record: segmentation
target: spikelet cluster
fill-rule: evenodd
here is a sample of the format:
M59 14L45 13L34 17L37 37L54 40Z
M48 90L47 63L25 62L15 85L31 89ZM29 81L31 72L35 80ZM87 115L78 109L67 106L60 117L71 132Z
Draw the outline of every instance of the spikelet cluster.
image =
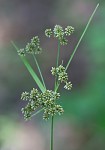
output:
M68 75L66 71L66 68L62 65L59 66L55 68L56 67L52 67L51 71L52 75L57 77L59 83L65 83L65 84L64 88L68 90L71 90L72 86L71 82L68 82Z
M66 36L70 36L74 31L74 27L70 26L67 26L64 30L63 27L59 25L55 25L54 30L53 28L53 32L51 29L46 29L45 31L45 35L50 38L53 34L55 38L59 38L57 39L59 40L61 45L67 45L68 41L66 38Z
M36 36L32 38L30 43L27 43L26 47L22 49L18 50L18 55L25 56L26 53L35 54L40 54L42 52L42 48L40 46L40 41L38 36Z
M44 112L43 115L43 119L47 120L51 117L49 116L53 116L56 115L57 112L60 116L64 111L62 107L63 106L57 105L56 100L58 100L60 96L60 94L51 90L46 90L46 91L42 93L37 90L38 89L33 88L30 92L31 93L27 92L23 92L21 95L21 99L24 101L27 101L27 105L23 108L22 107L22 112L24 115L24 119L26 120L31 119L32 115L36 110L41 108L42 110L42 107Z

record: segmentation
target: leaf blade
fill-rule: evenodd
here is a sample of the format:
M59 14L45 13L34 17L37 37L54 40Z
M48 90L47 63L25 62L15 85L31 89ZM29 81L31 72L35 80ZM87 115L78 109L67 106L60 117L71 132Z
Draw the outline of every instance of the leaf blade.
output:
M20 56L21 59L29 72L36 83L42 92L43 92L45 91L45 87L43 85L35 72L32 68L28 61L27 60L24 56ZM17 51L20 50L18 48L12 40L11 42L12 44Z

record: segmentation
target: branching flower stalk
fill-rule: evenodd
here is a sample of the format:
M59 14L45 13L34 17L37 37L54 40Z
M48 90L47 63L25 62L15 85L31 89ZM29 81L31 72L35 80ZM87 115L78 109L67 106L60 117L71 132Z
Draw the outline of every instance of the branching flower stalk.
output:
M13 41L11 42L13 46L14 46L27 69L31 75L37 85L38 85L39 89L34 88L29 92L26 91L21 93L21 100L25 101L28 103L27 104L23 109L22 107L22 112L25 120L29 120L33 117L41 112L43 112L43 119L45 120L49 120L47 119L51 118L51 137L50 150L53 150L53 139L54 121L54 117L57 113L58 114L60 115L64 113L64 110L62 106L58 104L58 103L60 99L60 93L58 92L59 86L63 84L64 88L65 89L70 91L72 89L72 85L71 81L68 81L68 77L67 70L73 58L75 53L83 38L86 32L95 13L99 5L98 3L90 18L78 42L73 52L70 57L66 66L66 68L64 65L62 60L61 64L59 61L60 55L60 47L68 44L67 36L71 36L71 33L72 35L74 31L74 27L70 26L68 26L65 28L59 25L55 25L54 29L46 29L45 32L45 36L49 38L53 36L57 39L58 43L58 48L56 60L56 66L51 68L51 73L54 77L54 88L55 89L51 90L46 89L46 87L42 73L36 57L36 55L40 54L43 50L40 45L40 40L38 36L36 36L32 38L30 43L27 43L26 47L21 49L18 49L16 45L15 45ZM31 66L26 58L29 53L33 57L38 70L40 75L40 78L38 77L36 73Z

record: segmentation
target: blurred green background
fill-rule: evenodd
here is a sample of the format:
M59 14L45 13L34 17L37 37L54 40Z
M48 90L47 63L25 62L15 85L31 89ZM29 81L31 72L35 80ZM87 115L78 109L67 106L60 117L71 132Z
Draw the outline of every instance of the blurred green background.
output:
M55 123L55 150L105 150L105 78L105 0L72 0L45 0L47 1L39 0L0 0L0 150L49 150L49 144L50 120L46 122L42 120L42 114L38 115L29 122L25 122L21 113L21 107L25 104L20 101L20 96L23 91L29 91L36 86L33 80L18 56L15 50L10 43L11 40L15 41L19 48L23 48L30 39L37 34L40 37L42 46L45 51L37 58L41 68L48 88L51 89L53 86L53 78L50 72L51 67L55 65L55 61L57 50L57 41L45 38L44 34L44 30L49 27L53 28L57 24L64 26L71 25L75 27L75 32L70 39L69 46L61 48L61 60L63 59L65 64L68 62L69 56L73 50L83 31L87 22L95 7L99 3L101 3L82 42L79 47L77 52L70 66L68 71L70 79L73 84L72 90L70 93L60 90L62 96L60 103L63 105L65 112L63 116L56 116Z

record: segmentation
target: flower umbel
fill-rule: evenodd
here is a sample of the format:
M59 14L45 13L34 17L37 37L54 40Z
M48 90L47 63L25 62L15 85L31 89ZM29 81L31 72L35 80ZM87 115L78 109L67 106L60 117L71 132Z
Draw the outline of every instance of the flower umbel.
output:
M25 120L31 119L32 115L37 108L43 108L44 112L43 117L43 119L48 120L50 116L56 115L56 113L61 114L64 112L62 106L58 105L56 105L56 100L59 99L60 95L60 94L51 90L47 90L43 93L39 92L38 90L33 88L30 93L28 92L23 92L21 96L22 101L23 100L27 100L28 102L26 106L24 107L26 108L22 108L22 112L24 115Z
M74 32L74 28L71 26L67 26L65 29L65 31L62 26L58 25L55 25L54 30L53 28L53 33L52 30L50 29L46 29L45 31L45 35L50 38L52 35L53 34L54 34L54 37L57 38L61 45L67 45L68 41L65 37L66 36L70 36L72 32L73 33Z

